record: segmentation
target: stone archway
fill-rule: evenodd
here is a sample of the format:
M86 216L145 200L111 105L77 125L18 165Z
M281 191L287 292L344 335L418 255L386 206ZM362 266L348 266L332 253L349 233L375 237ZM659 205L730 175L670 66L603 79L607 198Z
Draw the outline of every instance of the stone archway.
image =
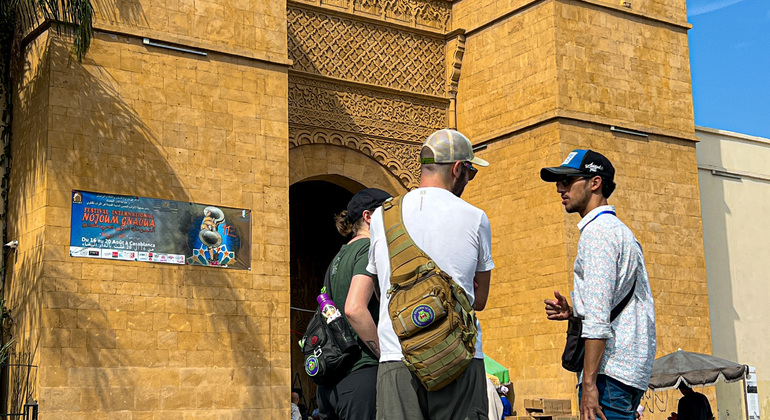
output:
M291 148L289 152L289 184L293 185L298 182L310 180L324 180L340 186L353 193L367 187L379 188L388 192L395 196L407 193L407 187L388 169L373 158L368 156L363 153L343 146L323 143L310 143ZM410 184L414 184L413 180L409 179ZM415 163L418 156L414 156Z

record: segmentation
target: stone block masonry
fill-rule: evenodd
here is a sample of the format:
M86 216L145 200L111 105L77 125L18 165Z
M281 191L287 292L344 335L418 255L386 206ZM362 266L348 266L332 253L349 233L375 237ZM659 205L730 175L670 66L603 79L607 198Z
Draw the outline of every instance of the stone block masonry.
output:
M153 418L278 418L288 410L276 389L289 389L288 192L287 74L284 66L214 53L204 58L145 46L140 38L96 32L92 48L83 63L72 62L64 39L46 33L26 48L29 61L19 93L23 103L16 124L15 162L26 171L17 172L11 202L11 235L23 244L10 268L10 282L6 295L17 323L17 351L32 355L39 372L35 379L41 411L47 419L112 418L121 411L126 419ZM69 258L70 192L74 189L206 203L253 209L251 271Z

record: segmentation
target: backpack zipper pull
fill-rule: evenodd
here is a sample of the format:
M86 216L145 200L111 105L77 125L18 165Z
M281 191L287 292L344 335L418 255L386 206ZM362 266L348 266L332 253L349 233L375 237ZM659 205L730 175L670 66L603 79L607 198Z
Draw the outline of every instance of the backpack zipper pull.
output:
M391 285L386 294L387 298L390 299L390 298L394 292L398 290L400 288L400 284L396 283Z

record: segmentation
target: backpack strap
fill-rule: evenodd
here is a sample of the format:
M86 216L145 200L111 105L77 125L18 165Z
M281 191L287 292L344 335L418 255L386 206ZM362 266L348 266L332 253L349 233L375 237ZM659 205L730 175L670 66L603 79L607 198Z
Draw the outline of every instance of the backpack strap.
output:
M617 306L611 310L610 323L612 323L626 307L634 293L636 285L636 279L635 277L633 285L631 289L621 302L619 302Z
M436 268L436 263L416 245L404 226L401 203L403 196L387 200L383 205L383 218L390 261L391 271L391 284L396 286L401 282L412 277L415 271L428 271ZM407 267L416 267L416 269L411 269Z
M332 261L327 268L326 272L325 273L323 286L321 290L321 293L326 293L333 302L334 298L332 295L331 280L330 281L331 272L331 268L334 261L332 259Z

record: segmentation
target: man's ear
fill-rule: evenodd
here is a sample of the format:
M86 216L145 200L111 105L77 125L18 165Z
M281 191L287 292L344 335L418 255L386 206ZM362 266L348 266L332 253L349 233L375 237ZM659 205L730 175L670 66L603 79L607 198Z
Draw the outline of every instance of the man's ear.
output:
M458 162L453 163L452 170L452 174L453 178L459 179L462 176L463 166L462 162L456 161Z
M597 190L600 194L602 190L603 179L599 176L594 176L594 177L590 179L590 187L592 192L597 192Z

